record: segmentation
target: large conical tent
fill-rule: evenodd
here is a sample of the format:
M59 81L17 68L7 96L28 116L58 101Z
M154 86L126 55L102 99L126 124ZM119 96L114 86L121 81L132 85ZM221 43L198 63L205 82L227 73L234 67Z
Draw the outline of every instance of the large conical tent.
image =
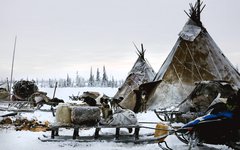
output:
M148 105L152 108L166 107L172 105L176 105L185 99L190 93L193 89L195 82L206 80L222 80L229 81L237 86L240 86L240 75L230 62L225 56L206 30L203 26L200 19L200 15L205 5L202 8L202 3L198 0L194 7L191 3L190 5L191 7L189 15L187 12L189 19L179 34L179 37L176 43L155 77L154 81L162 80L161 84L158 87L149 101Z
M134 64L127 77L125 81L121 87L118 90L114 97L114 98L119 99L117 98L121 97L125 100L122 101L126 101L125 98L132 92L142 84L145 83L153 81L154 78L156 74L152 67L151 66L148 62L145 57L145 51L143 47L143 44L141 44L141 50L138 49L135 44L134 44L137 50L138 58Z

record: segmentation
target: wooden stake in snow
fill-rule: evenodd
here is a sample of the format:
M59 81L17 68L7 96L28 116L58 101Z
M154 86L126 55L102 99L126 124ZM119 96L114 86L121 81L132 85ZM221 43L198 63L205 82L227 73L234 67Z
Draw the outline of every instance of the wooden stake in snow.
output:
M55 98L56 90L58 83L57 81L55 84L53 95L53 98Z
M17 36L15 36L14 48L13 52L12 63L11 72L10 85L9 89L10 88L9 90L10 92L10 96L9 97L11 101L11 96L12 92L11 91L13 79L12 80L13 76L13 70L14 66L15 54L16 46Z
M53 100L55 98L56 90L58 83L57 81L55 84L53 95ZM53 105L51 105L52 116L53 115L55 118L54 108L53 110Z

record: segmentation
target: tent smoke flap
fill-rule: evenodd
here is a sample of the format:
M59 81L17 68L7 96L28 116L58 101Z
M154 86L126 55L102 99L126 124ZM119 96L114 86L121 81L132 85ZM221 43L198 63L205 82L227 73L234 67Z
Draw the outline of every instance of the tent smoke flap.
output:
M186 25L186 27L185 25L183 29L179 34L179 36L185 40L190 41L191 41L191 42L195 40L196 37L200 34L201 30L201 28L197 26L193 25Z

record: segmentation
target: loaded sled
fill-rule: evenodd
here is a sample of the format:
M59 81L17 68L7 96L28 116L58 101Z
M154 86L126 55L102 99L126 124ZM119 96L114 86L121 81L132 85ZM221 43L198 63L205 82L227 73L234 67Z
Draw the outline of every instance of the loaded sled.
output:
M53 97L52 99L48 97L46 92L39 91L37 86L34 81L29 81L21 80L17 82L16 82L12 88L13 88L13 93L11 93L5 89L1 88L0 89L0 110L5 111L24 112L34 112L35 110L52 111L53 113L53 107L57 106L60 103L64 103L64 101L55 97L56 87L57 89L57 82L55 85ZM46 110L40 109L43 105L47 105L51 106L51 110Z
M107 119L101 118L100 113L100 108L91 106L77 106L61 105L57 108L56 115L56 121L50 128L51 134L47 136L39 137L42 142L56 142L67 141L84 142L105 141L109 141L127 143L133 143L137 144L142 143L154 143L165 138L168 134L166 126L165 129L166 131L162 134L151 132L146 132L147 129L153 130L156 129L151 127L158 124L157 123L145 122L138 122L136 117L134 113L130 110L118 108L113 115L112 115ZM87 136L83 134L85 128L88 128ZM64 131L68 131L68 132L62 132ZM66 130L65 129L70 129Z
M3 100L5 101L0 101L0 110L3 111L7 111L22 112L31 112L35 111L34 107L32 107L33 103L29 101L15 101Z
M196 119L186 124L179 129L175 131L175 135L179 138L178 139L184 143L189 145L189 149L191 149L196 146L198 145L202 145L203 143L208 144L218 144L225 145L237 150L240 150L240 126L240 121L239 119L235 120L232 112L224 111L226 112L222 112L215 114L209 114L202 117Z
M233 114L237 112L225 111L221 111L223 112L214 113L210 113L201 117L199 117L187 123L180 127L174 127L172 126L170 131L169 129L169 135L175 135L179 140L185 144L187 144L189 148L187 149L191 150L196 146L204 146L204 144L223 145L225 145L234 149L239 150L240 150L240 121L239 112L236 113L239 115ZM164 150L172 150L168 146L164 147L161 144L161 142L159 142L159 146Z
M60 103L62 103L62 101L50 101L36 104L35 102L26 100L16 101L5 100L1 100L0 103L0 111L5 111L22 112L33 112L37 110L44 111L52 112L56 110L53 107L57 106ZM42 109L43 105L47 105L50 106L50 109Z
M239 118L240 112L240 89L238 92L229 97L228 97L226 101L222 101L218 96L208 108L205 115L199 117L188 122L180 128L173 130L178 139L182 142L189 145L189 150L198 145L206 144L225 145L237 150L240 150L240 116ZM172 116L171 112L158 111L154 111L159 117L160 120L161 115L164 114L166 118L170 121L174 120L165 114L163 113L168 113ZM179 114L182 115L184 114Z
M39 137L38 139L43 142L61 142L66 141L83 142L87 142L106 141L110 141L119 143L133 143L137 144L146 143L156 143L162 140L168 136L168 134L167 133L160 136L154 136L154 133L149 133L141 134L140 129L146 128L148 127L144 126L140 123L136 125L120 125L116 126L106 125L102 125L98 124L90 127L85 125L55 125L50 128L51 134L49 135L43 135L43 137ZM94 130L95 131L91 135L87 136L81 135L79 133L79 129L83 129L84 128L93 128ZM70 135L61 135L59 131L61 131L60 128L64 128L72 130L72 134ZM100 135L100 130L104 130L106 129L114 129L116 133L101 132L101 134ZM133 133L122 132L119 130L123 130L124 128L128 129L129 132L133 130ZM155 128L150 128L153 129Z

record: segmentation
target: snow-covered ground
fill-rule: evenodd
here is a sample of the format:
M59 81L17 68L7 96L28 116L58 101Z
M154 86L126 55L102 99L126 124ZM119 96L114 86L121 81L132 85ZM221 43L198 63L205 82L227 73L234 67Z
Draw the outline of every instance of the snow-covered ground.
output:
M43 149L51 150L72 150L76 149L87 150L121 150L125 149L132 150L147 150L145 149L154 150L160 150L158 144L131 144L108 142L94 142L82 143L69 141L63 142L42 142L37 138L43 135L50 135L50 132L41 132L19 131L15 131L14 127L7 128L0 128L0 150L45 150ZM69 101L69 96L74 95L82 94L82 92L87 91L95 91L106 94L111 97L116 93L117 89L115 88L60 88L56 90L56 95L55 97ZM21 113L20 115L28 118L29 119L36 119L36 118L40 121L49 121L50 123L54 123L55 119L50 112L35 111L34 113ZM187 150L188 146L179 141L174 135L171 135L166 138L166 140L170 147L174 150ZM137 114L138 122L158 122L160 121L152 111L148 111L147 113L141 113ZM199 150L215 150L219 149L224 150L229 149L225 146L220 145L205 145L207 146L193 148ZM84 130L80 130L79 133L81 135L94 135L94 129L86 129ZM54 89L50 88L42 88L41 91L47 92L49 97L52 97ZM66 129L62 129L60 133L72 135L72 130ZM151 129L141 129L140 133L152 133L155 131ZM116 132L112 129L105 129L100 131L100 135L103 132L112 133ZM7 113L2 111L0 111L0 115Z

